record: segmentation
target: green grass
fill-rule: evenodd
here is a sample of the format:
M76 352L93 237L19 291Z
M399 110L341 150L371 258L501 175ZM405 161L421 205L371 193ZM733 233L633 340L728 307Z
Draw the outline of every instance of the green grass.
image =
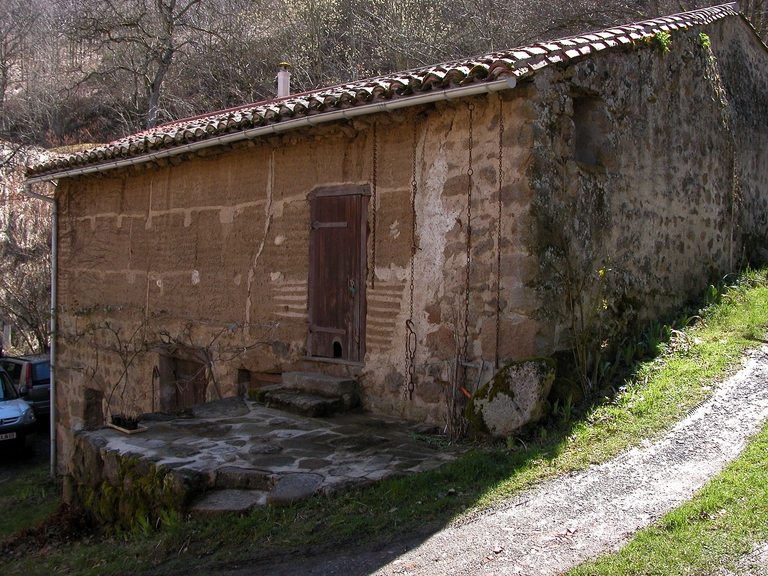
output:
M488 507L537 482L606 460L623 450L660 435L712 392L712 384L738 368L745 349L756 346L765 336L768 307L768 271L748 273L722 295L710 294L711 303L696 326L677 333L660 357L637 365L631 377L621 385L619 393L585 410L578 419L554 420L503 446L477 446L461 459L436 471L384 482L370 489L348 493L334 499L318 498L284 509L262 508L244 516L227 516L208 521L167 518L159 532L146 526L131 533L100 537L64 545L41 556L1 562L5 574L48 573L66 569L80 574L175 573L195 566L212 568L287 549L348 549L359 544L371 544L401 535L434 531L468 510Z
M61 499L61 494L59 483L50 479L47 466L43 463L39 466L30 468L14 475L13 479L0 484L0 510L2 510L2 522L0 522L0 541L4 540L19 530L35 526L55 510Z
M710 574L721 568L735 570L740 560L751 552L755 543L764 543L768 538L768 471L765 464L768 459L768 425L752 440L743 454L701 490L694 499L666 515L654 526L639 532L630 543L617 553L583 565L569 572L570 576L587 575L667 575ZM753 573L748 566L741 566L748 573Z

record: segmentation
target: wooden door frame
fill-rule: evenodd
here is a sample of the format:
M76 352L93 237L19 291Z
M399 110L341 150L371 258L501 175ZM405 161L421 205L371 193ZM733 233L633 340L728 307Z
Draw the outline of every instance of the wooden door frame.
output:
M355 280L360 292L357 306L355 306L353 323L357 329L357 335L358 344L353 358L343 359L355 362L362 362L365 357L366 347L365 343L367 308L366 290L367 286L367 250L368 228L368 199L371 195L370 185L339 185L335 186L316 187L308 194L307 199L310 203L317 198L347 196L361 196L360 217L360 264L355 275ZM311 229L310 231L308 284L308 318L310 322L314 316L313 279L313 264L316 258L316 247L311 238ZM312 342L312 334L308 325L307 343L308 347L307 354L313 357Z

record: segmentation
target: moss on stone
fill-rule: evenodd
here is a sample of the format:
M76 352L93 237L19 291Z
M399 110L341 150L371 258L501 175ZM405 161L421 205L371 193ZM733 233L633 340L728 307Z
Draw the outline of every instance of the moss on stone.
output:
M96 488L83 485L77 487L80 501L100 523L115 525L127 530L133 529L141 519L150 525L154 525L163 511L176 511L183 510L186 504L187 493L178 489L178 484L174 481L173 472L155 464L148 464L135 459L117 456L116 485L105 477Z
M465 417L470 425L478 432L488 435L502 436L525 424L530 421L534 421L542 416L546 409L546 399L556 371L556 363L552 358L542 357L536 357L508 363L502 368L484 385L473 396L465 409ZM520 381L520 374L534 366L536 377L531 380L530 386Z
M249 388L247 391L247 395L250 400L256 401L263 402L266 392L266 390L262 388Z

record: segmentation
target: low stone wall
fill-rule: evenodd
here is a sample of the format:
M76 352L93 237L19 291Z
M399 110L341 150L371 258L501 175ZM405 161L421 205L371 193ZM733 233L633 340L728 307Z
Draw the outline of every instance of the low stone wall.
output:
M107 449L107 441L97 433L81 432L75 434L70 481L73 485L69 499L86 509L97 523L117 525L125 529L131 529L145 522L153 527L167 513L185 511L195 496L205 489L203 478L184 471L173 470L158 466L149 458L131 454L121 454L117 451Z

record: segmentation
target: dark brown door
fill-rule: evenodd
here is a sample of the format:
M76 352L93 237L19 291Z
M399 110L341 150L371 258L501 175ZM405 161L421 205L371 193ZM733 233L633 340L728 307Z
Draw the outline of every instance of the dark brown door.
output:
M357 361L364 359L365 285L368 187L356 186L317 189L310 196L310 256L308 308L310 329L308 344L309 355Z
M174 359L174 363L175 399L177 408L183 408L197 404L205 401L206 377L204 365L194 361L179 359Z

